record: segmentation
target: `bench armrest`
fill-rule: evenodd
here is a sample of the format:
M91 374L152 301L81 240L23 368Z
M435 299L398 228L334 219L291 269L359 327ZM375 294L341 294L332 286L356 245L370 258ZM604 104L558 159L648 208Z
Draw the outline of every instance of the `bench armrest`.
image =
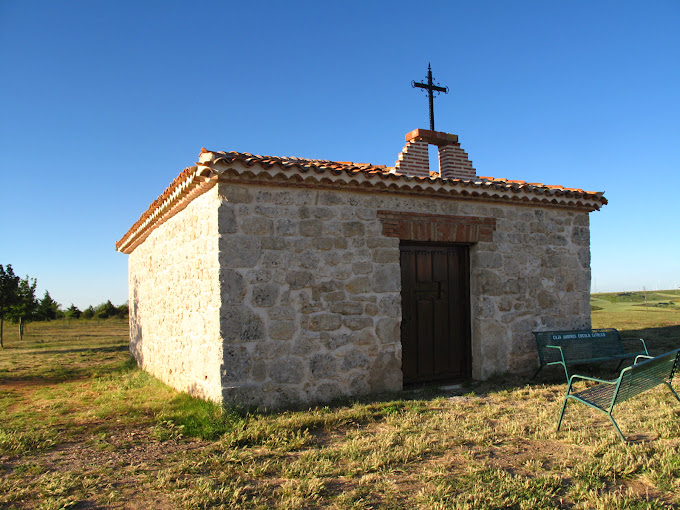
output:
M613 380L605 380L587 376L577 375L572 375L570 379L570 384L574 379L578 379L592 381L600 383L611 384L616 384L618 381L618 379L611 381Z
M566 360L564 354L563 348L562 346L554 345L545 345L545 348L553 349L557 349L559 352L561 360L561 362L565 368L566 371ZM554 363L560 363L558 362L551 362Z
M630 342L635 340L639 340L642 344L642 346L646 355L649 355L649 352L647 348L645 340L643 338L627 337L621 337L622 342L623 341L628 341Z
M571 389L575 380L579 379L582 380L593 381L598 383L614 385L618 383L618 379L612 381L610 380L605 380L592 377L579 375L575 374L570 377L569 382L566 393L568 396L571 392Z
M653 357L648 355L639 355L635 358L634 365L636 365L638 364L640 359L653 359Z
M644 350L646 354L646 355L650 355L649 354L646 344L645 340L641 338L638 339L642 342L642 343Z

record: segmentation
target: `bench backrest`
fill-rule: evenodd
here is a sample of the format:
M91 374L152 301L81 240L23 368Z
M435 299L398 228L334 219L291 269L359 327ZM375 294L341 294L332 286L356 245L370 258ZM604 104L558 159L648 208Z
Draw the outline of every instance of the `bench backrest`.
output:
M670 383L674 375L678 365L678 359L680 356L680 348L668 353L642 362L627 368L623 369L620 375L617 391L613 401L614 405L627 400L637 395L653 388L665 382Z
M536 339L541 364L559 361L561 360L559 352L555 349L546 348L547 345L561 345L570 359L586 359L621 355L625 353L619 332L613 328L566 331L551 331L533 332Z

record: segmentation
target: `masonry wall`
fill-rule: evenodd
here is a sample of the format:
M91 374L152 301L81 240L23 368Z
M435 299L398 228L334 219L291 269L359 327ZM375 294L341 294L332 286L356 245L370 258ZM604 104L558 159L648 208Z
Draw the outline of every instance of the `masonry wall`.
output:
M589 297L590 277L589 226L587 213L554 208L490 204L434 198L309 189L226 184L219 184L219 249L221 301L220 326L224 354L221 369L222 395L225 402L274 408L295 404L326 401L335 397L401 389L400 296L399 231L386 229L386 211L401 211L401 225L408 227L411 216L414 227L408 231L419 240L465 240L478 235L471 247L471 294L473 377L482 380L497 372L524 370L537 364L532 329L589 327L590 323Z
M219 202L217 190L214 188L190 203L187 208L161 225L139 246L129 255L129 291L131 352L141 367L175 388L217 402L221 401L220 365L222 357L222 343L219 333L219 312L220 302L217 213Z

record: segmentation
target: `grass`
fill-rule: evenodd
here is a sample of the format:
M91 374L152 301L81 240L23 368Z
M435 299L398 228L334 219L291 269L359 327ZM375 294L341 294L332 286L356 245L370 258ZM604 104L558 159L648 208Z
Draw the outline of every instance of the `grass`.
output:
M178 393L135 367L127 354L127 324L116 320L33 323L22 343L7 326L6 349L0 352L0 508L253 508L411 509L680 508L680 405L663 387L625 403L616 414L623 431L634 439L628 445L619 441L606 417L570 404L561 433L554 432L565 386L558 373L543 375L531 383L526 375L507 375L482 383L470 383L458 392L427 388L299 411L276 413L223 412L217 406ZM658 292L656 301L647 296L647 308L636 299L611 299L594 294L593 327L616 327L633 336L644 336L653 352L662 352L680 343L680 310L649 305L654 302L672 302L673 293Z

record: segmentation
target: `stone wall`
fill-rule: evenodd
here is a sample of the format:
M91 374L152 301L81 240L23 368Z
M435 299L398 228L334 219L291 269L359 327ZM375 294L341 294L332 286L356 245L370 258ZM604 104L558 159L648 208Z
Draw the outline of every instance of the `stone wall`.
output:
M147 239L129 255L129 292L131 352L141 367L175 388L217 402L221 401L220 365L222 357L222 344L219 334L219 311L220 301L218 248L217 211L219 204L217 189L213 189L193 200L184 210L156 228Z
M474 240L471 250L472 377L482 380L497 372L525 370L537 362L531 331L536 329L589 327L590 323L589 301L590 265L588 213L556 208L478 203L472 201L341 191L220 183L219 188L219 285L221 290L220 333L224 343L221 376L224 402L274 408L295 404L326 401L335 397L401 389L400 296L399 239L386 234L378 211L401 211L416 214L465 217L470 224L495 225L493 230Z
M400 329L400 280L398 239L384 238L374 209L358 206L368 197L344 193L219 184L219 192L223 199L219 212L221 283L222 290L221 331L224 342L224 363L222 370L225 402L273 408L294 404L325 401L339 396L398 390L402 388Z

